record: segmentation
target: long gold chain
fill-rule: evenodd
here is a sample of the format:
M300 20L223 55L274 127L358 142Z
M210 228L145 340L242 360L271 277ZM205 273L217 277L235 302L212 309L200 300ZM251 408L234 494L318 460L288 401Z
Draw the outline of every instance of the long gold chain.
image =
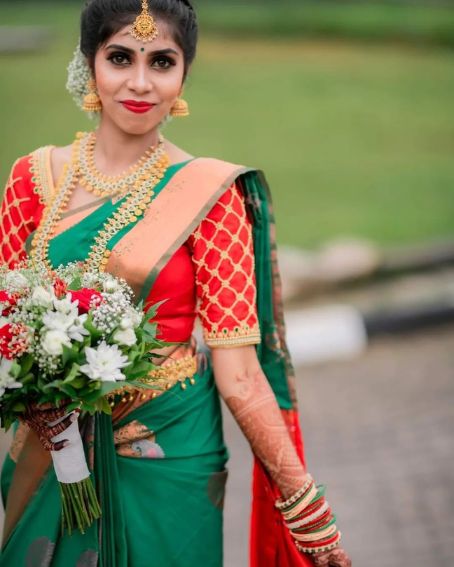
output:
M142 171L140 176L135 182L133 189L120 206L106 221L98 234L87 258L84 263L87 270L94 271L104 271L108 262L110 252L107 248L110 240L130 224L136 223L138 219L146 210L153 199L155 187L164 176L170 162L161 143L154 153L157 154L146 170ZM55 192L53 197L45 209L40 223L32 242L31 258L36 265L49 271L53 269L49 259L49 243L55 234L57 226L75 188L80 181L80 152L81 142L87 134L78 134L73 146L71 164L65 166L61 182Z

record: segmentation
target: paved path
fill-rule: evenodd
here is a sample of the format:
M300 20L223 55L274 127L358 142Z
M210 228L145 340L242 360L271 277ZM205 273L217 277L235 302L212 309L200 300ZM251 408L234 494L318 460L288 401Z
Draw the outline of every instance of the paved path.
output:
M454 567L454 328L428 334L385 339L373 344L363 356L350 362L332 363L298 370L298 386L307 457L311 471L319 481L328 484L328 496L337 513L345 544L352 556L354 567ZM250 467L248 451L235 424L226 415L226 433L232 450L231 475L227 500L226 535L226 567L247 567L247 531Z

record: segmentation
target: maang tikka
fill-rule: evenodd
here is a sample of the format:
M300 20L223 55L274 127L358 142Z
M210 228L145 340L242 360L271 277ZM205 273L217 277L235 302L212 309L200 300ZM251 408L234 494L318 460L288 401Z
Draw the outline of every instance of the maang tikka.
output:
M155 40L158 36L158 29L155 21L149 10L148 0L142 0L142 12L136 19L133 25L130 34L137 40L146 43Z

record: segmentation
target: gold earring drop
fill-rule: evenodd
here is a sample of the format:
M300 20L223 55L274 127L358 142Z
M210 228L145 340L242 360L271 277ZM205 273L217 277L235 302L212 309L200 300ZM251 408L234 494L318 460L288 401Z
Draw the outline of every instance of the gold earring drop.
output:
M186 117L190 115L188 103L183 99L182 98L178 98L172 107L170 111L170 115L174 117Z
M83 108L84 112L94 113L102 111L102 105L101 100L97 92L96 86L96 82L94 79L90 79L87 84L88 92L84 97Z

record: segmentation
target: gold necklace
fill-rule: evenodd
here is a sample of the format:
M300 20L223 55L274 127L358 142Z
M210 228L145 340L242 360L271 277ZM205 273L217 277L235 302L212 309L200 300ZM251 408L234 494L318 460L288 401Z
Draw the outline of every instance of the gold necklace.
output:
M80 141L78 162L79 161L80 184L88 191L100 197L109 197L124 193L133 188L138 188L150 169L158 162L164 151L163 145L165 140L160 135L158 145L150 147L140 159L124 173L116 176L108 176L99 172L95 163L96 132L92 132L88 134L82 133L78 134Z
M137 182L135 188L119 207L106 221L98 234L87 258L84 263L87 271L104 271L108 262L110 255L108 248L109 241L126 227L137 222L139 217L144 214L153 199L155 187L163 178L170 164L170 160L161 145L156 151L158 155L149 168ZM55 234L57 226L68 203L71 195L80 180L80 146L84 135L78 135L73 144L71 165L65 165L60 184L57 188L50 202L45 208L42 218L33 238L30 256L33 262L42 269L53 271L49 258L49 243Z

